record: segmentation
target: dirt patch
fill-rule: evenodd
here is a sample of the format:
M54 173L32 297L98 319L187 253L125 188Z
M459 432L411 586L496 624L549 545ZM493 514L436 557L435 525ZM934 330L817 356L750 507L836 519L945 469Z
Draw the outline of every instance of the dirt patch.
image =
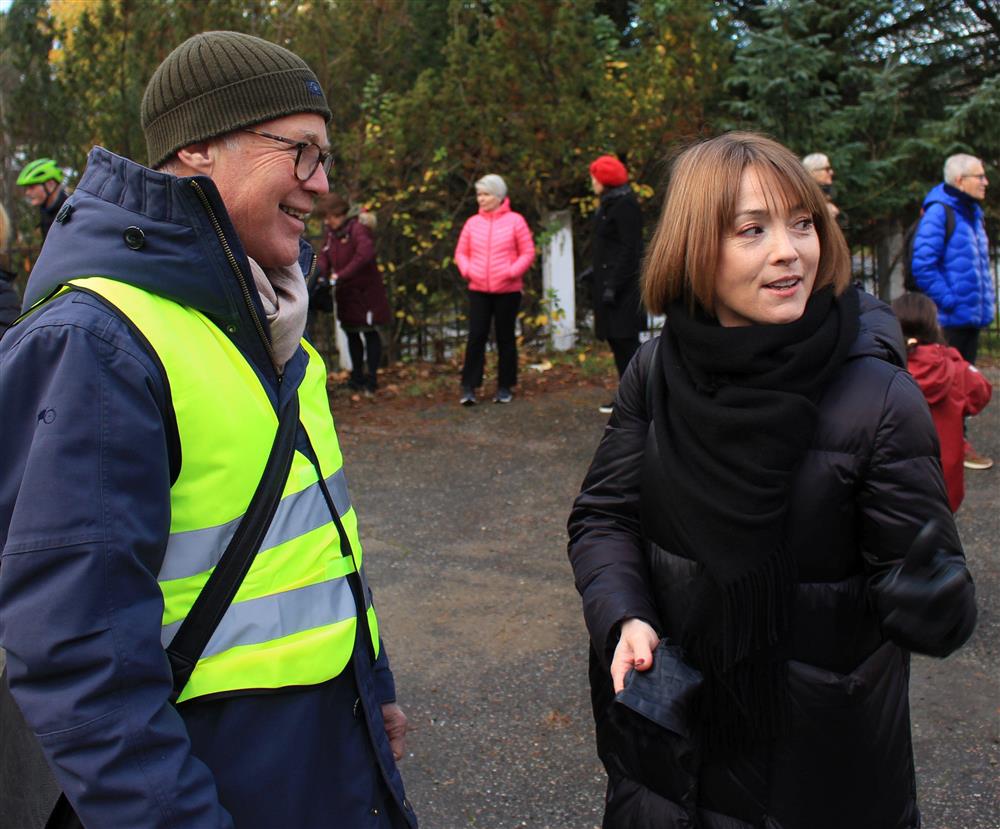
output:
M349 371L331 372L328 377L331 403L338 425L382 417L387 413L397 414L404 411L419 411L450 403L457 405L461 364L457 359L440 362L400 362L379 371L379 389L374 394L357 392L347 387ZM519 358L519 374L515 394L517 398L528 400L553 391L584 387L605 388L612 395L618 383L611 352L598 345L591 345L569 352L554 354L520 353ZM495 357L488 355L486 376L479 392L481 402L490 403L495 386Z

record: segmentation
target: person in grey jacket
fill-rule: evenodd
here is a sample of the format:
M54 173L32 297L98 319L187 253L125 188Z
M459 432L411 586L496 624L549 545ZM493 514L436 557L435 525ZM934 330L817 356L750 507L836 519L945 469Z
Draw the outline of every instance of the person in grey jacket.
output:
M609 774L604 829L778 829L915 829L919 826L908 709L909 652L944 657L968 640L977 618L974 591L943 484L934 427L921 392L905 369L905 351L898 325L885 305L850 286L849 252L820 191L790 151L762 135L732 133L694 145L678 157L643 276L647 306L668 318L661 336L640 348L621 382L615 408L569 518L569 553L592 645L590 678L599 754Z

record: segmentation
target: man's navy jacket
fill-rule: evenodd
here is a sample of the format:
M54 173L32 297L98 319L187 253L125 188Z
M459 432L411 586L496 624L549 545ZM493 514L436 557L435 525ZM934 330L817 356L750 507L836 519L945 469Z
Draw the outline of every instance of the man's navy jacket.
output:
M4 453L0 469L0 644L6 649L11 690L64 790L86 826L100 827L415 827L384 730L380 705L396 698L385 650L376 665L356 642L353 660L339 677L321 685L171 705L171 672L159 637L164 603L157 580L169 531L172 433L168 397L160 372L127 323L96 298L76 290L57 298L7 332L0 344L0 408ZM252 365L275 406L297 390L308 359L301 347L278 380L209 212L191 184L197 180L252 294L259 319L265 319L246 258L212 181L175 178L95 148L79 186L63 209L46 242L26 290L26 309L69 278L107 275L200 310L228 334ZM308 451L300 428L299 448Z

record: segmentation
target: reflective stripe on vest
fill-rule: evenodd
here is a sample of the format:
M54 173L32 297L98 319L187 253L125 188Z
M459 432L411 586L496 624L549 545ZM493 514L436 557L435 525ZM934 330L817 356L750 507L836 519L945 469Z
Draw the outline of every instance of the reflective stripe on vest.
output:
M326 371L320 356L303 340L309 360L299 391L301 426L305 429L322 471L322 482L311 460L296 450L276 514L259 551L230 608L225 613L178 701L209 695L315 684L334 678L345 668L354 647L357 611L348 578L358 567L364 584L360 544L326 392ZM229 337L200 312L126 284L101 277L87 277L69 283L98 294L120 310L146 337L165 369L181 447L181 469L170 491L170 534L158 579L164 600L161 640L168 645L200 592L240 522L259 481L277 429L277 418L270 399L253 369ZM354 556L342 554L340 538L324 493L324 484L341 520ZM365 585L366 609L376 655L378 651L378 623Z

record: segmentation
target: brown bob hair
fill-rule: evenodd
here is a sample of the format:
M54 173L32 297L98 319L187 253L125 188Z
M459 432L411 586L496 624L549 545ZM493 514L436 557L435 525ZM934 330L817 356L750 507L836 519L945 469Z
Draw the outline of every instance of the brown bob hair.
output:
M820 257L813 291L832 284L839 295L851 281L850 253L840 230L830 216L822 191L794 154L778 142L756 133L732 132L689 146L674 162L665 202L642 269L643 299L648 310L656 314L665 313L669 304L682 296L699 303L708 313L714 313L716 272L722 243L733 224L743 172L752 167L760 179L771 209L782 202L792 206L801 206L811 214L820 244Z

